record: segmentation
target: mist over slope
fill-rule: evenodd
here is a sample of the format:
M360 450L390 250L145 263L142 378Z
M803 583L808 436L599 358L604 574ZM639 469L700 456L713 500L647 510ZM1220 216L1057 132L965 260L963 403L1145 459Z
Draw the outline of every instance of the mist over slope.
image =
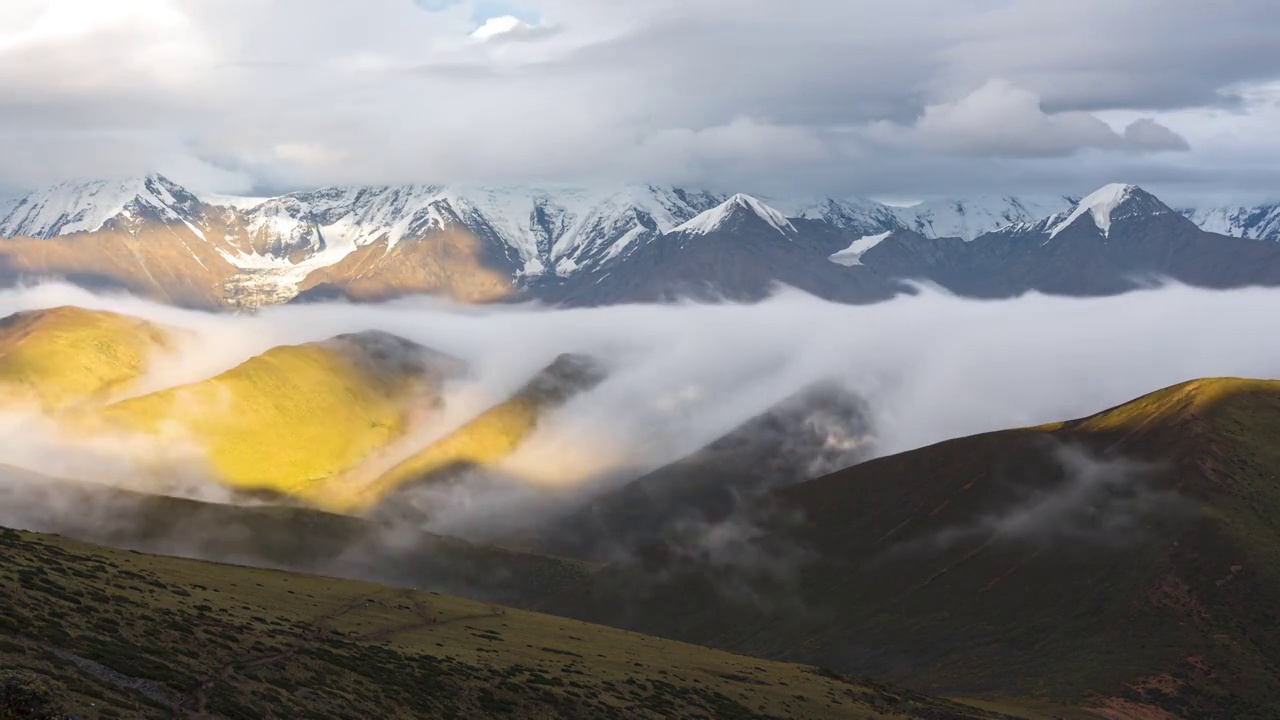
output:
M1176 385L1082 419L964 437L874 460L778 491L748 521L712 526L692 553L686 538L665 539L555 595L547 608L572 617L735 651L899 678L918 687L953 696L1028 697L1095 706L1104 717L1273 717L1280 708L1280 633L1274 601L1280 594L1280 456L1273 442L1280 424L1280 381L1213 377Z
M1081 416L1163 386L1196 377L1226 375L1269 377L1280 374L1280 341L1260 332L1280 310L1280 290L1248 289L1218 292L1173 286L1090 300L1032 295L1001 301L975 301L931 290L870 306L841 305L788 291L756 304L637 305L587 309L548 309L533 305L480 309L418 298L377 305L335 303L271 308L252 315L230 315L182 310L123 295L96 295L62 284L0 292L0 314L66 305L112 311L183 330L176 347L150 358L140 384L149 394L207 380L280 346L327 342L340 335L382 332L457 360L467 372L440 387L441 413L434 437L440 438L507 400L564 353L577 354L599 363L605 377L549 412L496 468L519 484L565 490L620 483L690 455L820 381L843 387L865 404L867 455L883 455L962 435ZM40 432L40 417L8 410L10 424L27 423L28 435L0 446L0 461L29 468L36 448L58 448L65 459L76 454L75 443ZM265 432L262 443L285 442L304 430L299 423L327 423L335 419L305 414ZM53 474L93 480L64 470Z
M1162 707L1221 707L1213 693L1240 691L1252 709L1271 685L1239 659L1275 663L1267 639L1221 618L1265 619L1274 581L1274 523L1255 509L1273 503L1266 436L1252 424L1275 415L1272 389L1222 415L1176 391L1129 402L1156 387L1212 376L1280 377L1280 340L1263 331L1280 310L1280 290L1213 291L1170 285L1104 298L1022 297L979 302L930 288L872 306L841 305L788 291L754 304L628 305L589 309L463 306L422 298L377 305L334 303L277 307L246 316L188 311L132 297L47 285L0 293L0 312L11 313L74 305L82 318L130 318L128 327L167 327L163 347L137 356L126 389L55 411L27 402L0 407L5 523L123 546L443 589L771 657L790 658L887 675L950 693L1040 695L1078 704L1081 689ZM1168 703L1117 688L1150 672L1192 674L1187 691ZM1184 585L1211 604L1212 622L1165 633L1170 611L1178 623ZM1232 675L1201 678L1175 655L1187 647ZM954 648L989 648L982 672L967 672ZM1113 646L1115 636L1132 645L1106 663L1082 664ZM129 432L97 435L72 432L94 420ZM1229 598L1207 588L1215 578L1237 576ZM484 543L574 557L577 562L487 547ZM1234 655L1211 638L1230 636L1244 649ZM1078 619L1100 603L1111 610L1086 623ZM232 481L239 469L259 473L252 483ZM315 508L340 509L363 518L318 513Z

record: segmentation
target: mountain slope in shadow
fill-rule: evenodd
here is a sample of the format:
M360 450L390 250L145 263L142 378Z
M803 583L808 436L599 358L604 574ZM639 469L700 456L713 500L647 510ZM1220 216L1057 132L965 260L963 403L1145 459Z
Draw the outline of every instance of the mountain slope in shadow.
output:
M752 654L818 663L851 671L886 674L938 692L994 698L1017 696L1199 717L1267 717L1277 711L1280 632L1275 601L1280 593L1280 454L1273 441L1280 429L1280 382L1214 378L1176 386L1080 421L973 436L875 460L776 492L769 500L774 512L757 520L753 533L739 538L737 555L775 558L781 565L732 566L655 545L635 561L614 565L552 599L545 607L567 615Z

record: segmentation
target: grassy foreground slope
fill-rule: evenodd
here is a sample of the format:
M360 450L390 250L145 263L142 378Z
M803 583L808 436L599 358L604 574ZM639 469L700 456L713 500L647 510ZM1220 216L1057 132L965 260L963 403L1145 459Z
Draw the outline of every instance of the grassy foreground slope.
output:
M47 688L47 702L84 720L127 717L322 718L666 718L928 718L938 720L993 717L983 711L799 666L752 659L607 628L448 597L355 582L109 550L56 537L0 530L0 674L9 687Z
M686 562L655 547L642 564L608 568L554 599L549 609L582 618L761 656L819 664L892 678L926 691L991 700L1018 697L1091 708L1102 717L1185 717L1270 718L1280 716L1280 444L1280 382L1214 378L1178 385L1082 420L974 436L872 461L780 491L772 497L773 516L753 550L785 559L792 574L763 577Z
M16 313L0 320L0 404L8 406L27 404L48 411L62 410L72 405L107 400L113 391L121 390L145 372L149 358L169 347L173 339L171 331L146 321L114 313L67 306Z

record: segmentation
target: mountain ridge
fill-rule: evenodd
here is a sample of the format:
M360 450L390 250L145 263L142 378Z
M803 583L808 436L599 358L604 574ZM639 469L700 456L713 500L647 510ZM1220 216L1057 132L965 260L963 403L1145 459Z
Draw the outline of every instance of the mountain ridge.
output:
M1014 197L925 202L912 208L893 208L865 198L778 199L655 185L589 190L564 186L501 188L438 185L336 186L266 198L201 197L157 174L130 181L65 184L19 198L0 220L0 276L8 280L55 276L94 288L121 288L174 303L212 308L240 308L339 297L355 301L378 301L415 293L436 293L467 303L533 299L575 305L658 300L684 296L757 300L780 283L841 302L874 302L902 291L898 278L939 279L939 275L972 275L941 284L962 293L977 284L979 296L999 295L1022 287L1010 273L1018 248L990 249L1016 235L1048 234L1046 243L1086 217L1109 238L1111 215L1170 216L1157 224L1175 246L1194 234L1205 242L1222 237L1199 229L1185 211L1175 211L1135 185L1111 185L1085 197ZM915 235L933 245L928 261L876 263L898 239ZM1078 279L1025 288L1072 294L1123 291L1125 282ZM1228 266L1216 283L1258 282L1256 270L1229 257L1209 263ZM1156 273L1163 269L1158 237L1126 269ZM1273 251L1227 243L1195 253L1253 256ZM721 236L721 240L695 248L691 239ZM1265 216L1247 231L1264 234ZM1208 213L1204 221L1221 224L1222 216ZM1141 198L1143 208L1129 211L1133 197ZM1083 263L1111 262L1090 255ZM933 267L945 258L950 268Z

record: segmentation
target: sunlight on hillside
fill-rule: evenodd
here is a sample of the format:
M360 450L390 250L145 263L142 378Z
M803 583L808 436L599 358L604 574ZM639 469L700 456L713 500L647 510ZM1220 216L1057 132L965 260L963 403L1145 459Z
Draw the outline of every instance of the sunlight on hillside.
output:
M1280 381L1259 380L1236 378L1205 378L1191 381L1163 389L1081 420L1074 428L1083 431L1134 431L1153 424L1187 418L1233 396L1255 391L1280 391Z
M162 441L187 439L206 450L215 478L237 489L276 492L325 505L324 498L312 496L317 483L351 468L404 432L412 412L428 411L439 403L438 386L432 387L432 379L412 372L384 375L375 374L333 344L318 344L277 347L213 379L134 398L106 407L95 419L102 427L148 434Z
M515 398L490 409L439 441L432 444L394 467L371 483L363 486L343 481L329 483L324 495L325 501L336 502L329 509L348 511L368 509L388 494L412 482L426 480L453 469L475 466L486 467L496 465L513 453L534 429L538 418L539 407L528 399Z
M171 347L174 332L142 320L112 313L68 307L14 314L0 321L0 402L7 406L33 404L46 411L58 411L77 404L107 400L114 393L125 389L147 371L148 358Z

